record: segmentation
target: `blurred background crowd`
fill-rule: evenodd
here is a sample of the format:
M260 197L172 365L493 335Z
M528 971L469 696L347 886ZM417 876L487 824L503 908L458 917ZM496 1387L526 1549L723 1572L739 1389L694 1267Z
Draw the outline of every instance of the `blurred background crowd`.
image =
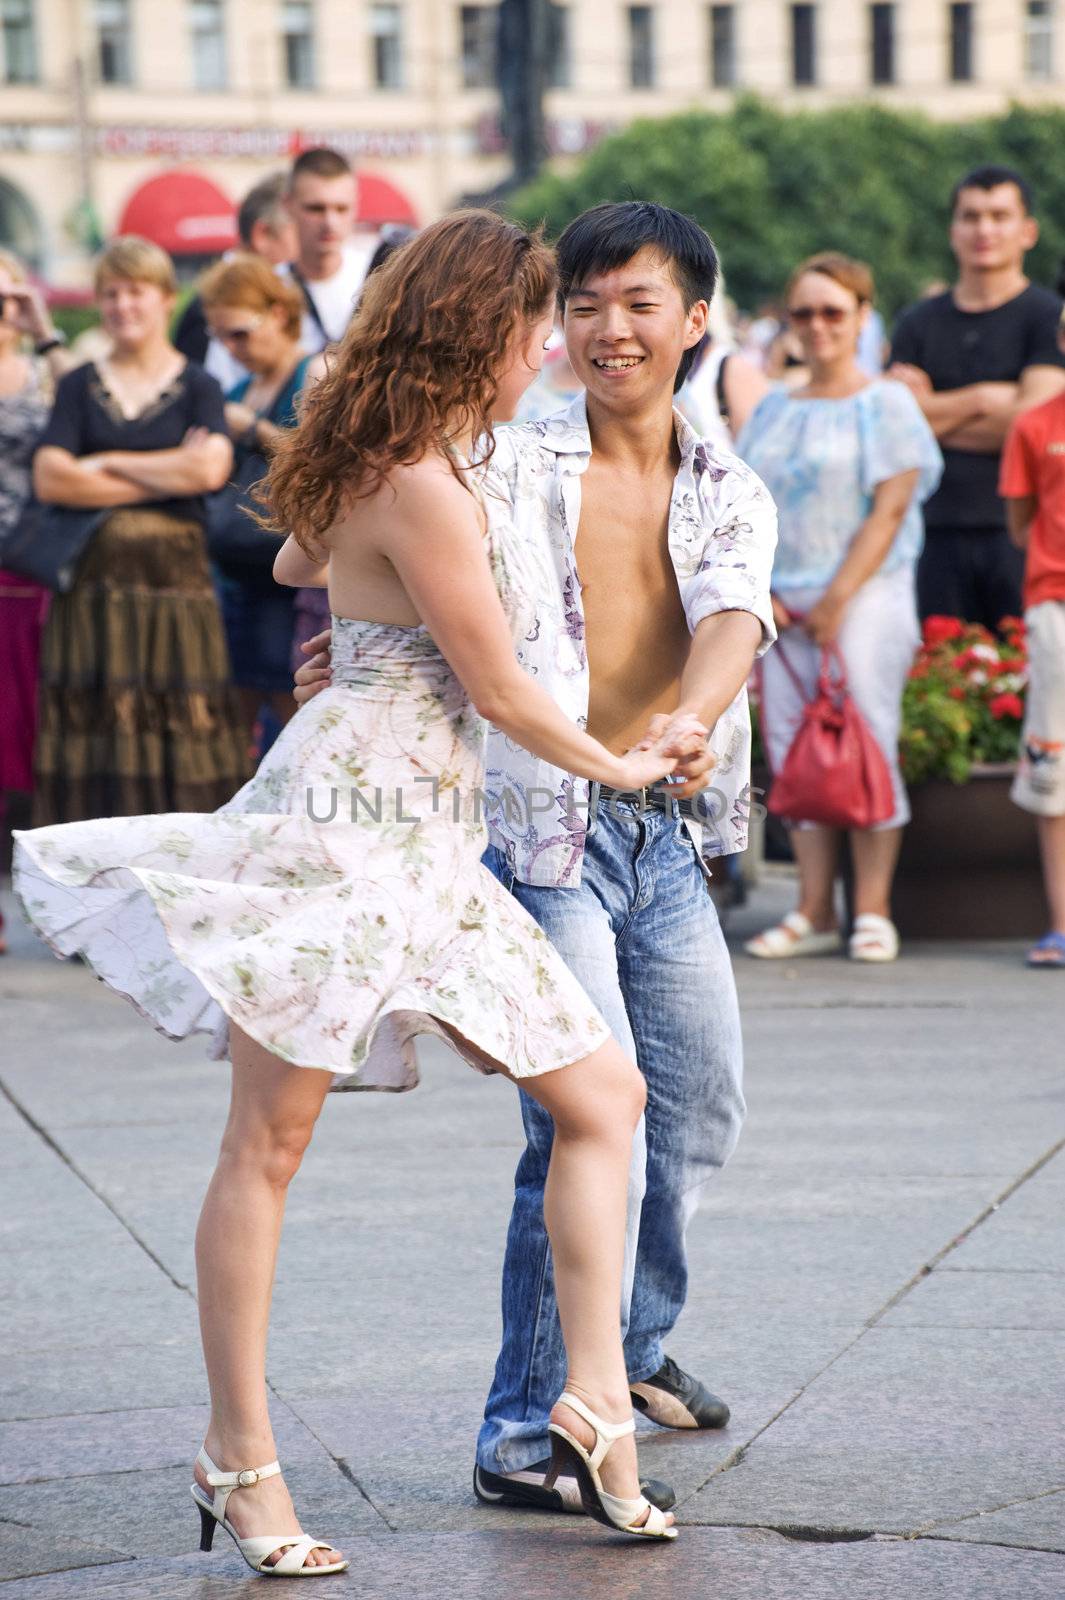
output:
M27 101L5 113L0 150L0 542L48 508L80 528L82 556L66 578L36 582L23 561L0 571L0 802L6 823L214 808L232 794L293 711L292 670L328 617L324 592L281 590L270 574L276 543L249 515L272 449L346 328L367 277L429 216L461 200L490 201L556 229L588 203L635 194L677 205L711 229L727 279L678 408L713 447L738 453L765 479L781 511L773 603L781 639L755 684L760 785L781 769L830 655L889 767L892 807L871 826L845 828L793 814L757 846L796 860L798 906L746 947L763 960L846 949L857 960L893 960L901 920L915 932L957 931L935 906L918 907L926 854L938 864L940 891L974 930L972 899L995 902L985 932L1037 931L1040 862L1050 928L1029 953L1033 965L1065 966L1065 476L1065 353L1059 264L1065 227L1053 7L951 6L934 42L943 90L965 121L936 123L877 98L912 77L910 105L932 96L928 7L868 6L868 47L836 33L848 4L701 7L710 108L669 115L695 96L680 4L624 8L623 37L594 43L582 5L461 6L453 49L436 35L439 7L370 6L367 86L436 109L437 154L407 127L402 184L365 170L355 153L377 148L361 123L327 142L288 127L279 141L204 130L205 157L256 156L261 173L234 204L171 161L149 175L104 227L98 191L114 181L103 136L111 87L135 89L144 50L127 3L74 8L79 25L61 37L54 6L3 0L0 69ZM335 7L195 4L191 8L191 86L207 96L252 92L257 40L275 53L273 94L320 91L322 117L339 116L342 55L326 49ZM18 160L44 160L31 98L50 71L74 85L74 154L63 169L65 249L49 253ZM999 870L990 888L943 836L905 845L912 808L928 813L938 783L981 793L982 864ZM519 420L542 418L579 397L559 329ZM450 121L467 102L481 106L479 161L458 159ZM158 126L138 155L182 158L192 133ZM1005 86L981 70L996 50L1030 103L1001 114ZM843 834L849 937L843 935L837 889ZM608 117L592 103L613 71L621 75ZM1013 812L995 811L988 777L999 777ZM774 91L774 106L736 93L740 84ZM728 894L743 894L743 870L732 862ZM747 22L765 12L761 52ZM291 157L263 174L264 155ZM78 283L91 258L92 295Z

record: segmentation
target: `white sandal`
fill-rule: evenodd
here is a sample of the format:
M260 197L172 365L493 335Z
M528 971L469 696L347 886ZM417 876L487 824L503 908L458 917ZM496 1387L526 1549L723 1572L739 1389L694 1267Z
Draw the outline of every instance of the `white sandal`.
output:
M577 1396L564 1391L558 1403L569 1407L592 1427L596 1435L595 1446L591 1453L561 1424L549 1423L549 1433L553 1436L551 1466L542 1484L545 1489L553 1488L558 1477L567 1471L577 1479L585 1512L607 1527L636 1536L670 1541L677 1537L677 1527L666 1522L666 1515L642 1496L631 1500L610 1495L603 1488L598 1470L615 1441L635 1432L635 1421L631 1418L619 1424L608 1423L598 1416ZM645 1511L646 1519L638 1523Z
M838 929L816 933L810 920L802 913L795 911L785 916L780 923L764 931L745 943L743 949L750 955L760 959L780 959L832 953L842 949L842 937Z
M849 957L853 960L869 962L890 962L895 960L899 953L900 942L897 929L889 919L877 914L865 913L855 918L848 948Z
M259 1575L278 1577L324 1576L345 1571L350 1563L346 1558L327 1564L305 1566L306 1558L313 1549L332 1550L332 1546L306 1534L264 1535L242 1538L225 1515L226 1503L235 1489L254 1486L259 1480L281 1473L280 1465L276 1460L263 1467L232 1472L221 1472L202 1448L197 1460L215 1494L209 1500L197 1481L190 1488L201 1517L201 1551L211 1551L216 1525L220 1525L234 1540L247 1564ZM285 1552L273 1566L264 1563L280 1549Z

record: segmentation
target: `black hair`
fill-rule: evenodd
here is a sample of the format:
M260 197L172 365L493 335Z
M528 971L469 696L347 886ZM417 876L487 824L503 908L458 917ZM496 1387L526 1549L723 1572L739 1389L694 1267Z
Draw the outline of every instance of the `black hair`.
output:
M1065 299L1065 258L1062 259L1059 269L1055 287L1059 296Z
M1026 213L1031 214L1033 210L1033 191L1027 180L1015 169L1000 164L985 164L971 170L955 183L951 196L950 213L954 215L961 192L966 189L975 188L988 191L1003 184L1010 184L1016 187L1020 195Z
M594 273L618 270L644 248L656 250L671 266L687 312L698 300L711 301L719 278L718 256L710 237L695 221L671 208L653 202L629 201L601 204L581 214L563 230L556 247L559 276L559 302L563 310L569 295ZM674 385L674 393L681 388L693 365L698 346L683 353Z

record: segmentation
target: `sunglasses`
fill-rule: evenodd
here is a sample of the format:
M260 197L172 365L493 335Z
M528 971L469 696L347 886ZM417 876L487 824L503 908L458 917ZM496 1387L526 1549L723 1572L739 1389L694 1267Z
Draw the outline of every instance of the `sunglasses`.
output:
M818 318L830 325L839 325L850 313L849 309L833 305L827 305L818 307L802 306L794 308L789 308L788 315L790 321L798 326L808 325Z
M263 320L261 315L252 320L247 326L215 331L214 335L222 344L242 343L251 337Z

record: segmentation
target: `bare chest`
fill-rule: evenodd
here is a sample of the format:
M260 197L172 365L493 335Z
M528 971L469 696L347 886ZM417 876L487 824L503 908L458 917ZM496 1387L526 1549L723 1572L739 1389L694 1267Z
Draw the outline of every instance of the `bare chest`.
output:
M640 632L670 633L683 614L668 542L668 526L672 479L664 477L647 482L611 478L590 466L583 480L581 511L574 551L589 637L607 625L615 635L622 625Z

